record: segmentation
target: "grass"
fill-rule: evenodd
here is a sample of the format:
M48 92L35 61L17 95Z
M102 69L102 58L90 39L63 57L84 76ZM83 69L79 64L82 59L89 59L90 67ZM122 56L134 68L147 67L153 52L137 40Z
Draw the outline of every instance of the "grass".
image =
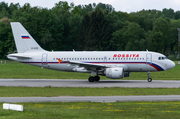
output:
M15 119L42 118L46 119L51 118L57 119L61 118L66 119L70 118L77 119L81 119L102 118L106 119L110 118L125 119L156 119L154 118L163 119L170 119L168 118L178 119L180 116L180 101L175 101L163 102L160 101L156 102L124 102L106 103L84 102L54 102L32 103L17 103L22 104L24 108L24 112L20 112L9 110L3 110L1 106L4 103L0 103L0 118L10 119L14 118ZM48 87L0 87L0 97L31 97L40 96L44 97L59 96L102 96L125 95L180 95L180 88L125 88L84 88ZM9 61L5 64L0 64L0 78L12 78L21 79L19 78L28 79L87 79L90 74L86 74L80 73L76 74L75 72L71 73L50 70L19 63L13 61ZM155 72L151 73L153 80L179 80L180 75L179 71L180 65L176 65L174 69L163 72ZM127 80L147 80L147 73L131 73L131 76L123 79ZM108 79L105 77L100 77L103 79Z
M132 95L180 95L180 88L118 88L80 88L62 87L0 87L0 97L47 97L66 96L115 96Z
M106 103L84 102L57 102L35 103L19 103L17 104L22 104L24 108L24 112L20 112L9 110L4 110L0 107L0 118L12 119L18 119L39 118L47 119L51 118L56 119L54 118L61 119L67 119L71 118L76 119L93 119L91 118L98 119L98 118L105 119L157 119L179 119L180 115L180 102L178 101L161 102L157 101L159 102L124 102ZM3 104L1 103L0 103L1 106Z
M90 74L86 73L66 72L58 71L46 69L25 64L19 63L14 61L10 61L8 60L6 64L4 63L0 64L0 78L4 78L23 79L89 79L87 78L91 75ZM180 65L177 65L177 60L175 68L172 69L167 71L159 72L152 72L151 74L151 78L154 80L180 80L180 72L179 74L180 69ZM147 78L147 73L145 72L132 72L130 76L131 77L124 78L119 80L146 80ZM101 79L109 79L104 76L101 76Z

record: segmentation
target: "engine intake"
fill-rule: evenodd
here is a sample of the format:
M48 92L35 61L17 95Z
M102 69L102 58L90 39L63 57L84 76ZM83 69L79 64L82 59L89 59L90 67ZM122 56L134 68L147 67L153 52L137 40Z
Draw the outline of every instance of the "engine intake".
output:
M124 77L124 75L123 68L119 67L120 68L106 68L105 72L104 70L104 74L105 74L107 78L119 79Z

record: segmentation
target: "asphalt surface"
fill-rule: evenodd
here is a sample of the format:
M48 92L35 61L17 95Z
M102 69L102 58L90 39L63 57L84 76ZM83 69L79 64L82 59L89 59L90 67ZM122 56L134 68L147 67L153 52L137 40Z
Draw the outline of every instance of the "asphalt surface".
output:
M12 103L23 102L108 102L125 101L180 101L180 95L162 95L160 96L78 96L76 97L72 96L68 96L52 97L0 97L0 102L8 102Z
M0 79L0 86L5 86L26 87L44 87L48 86L55 87L133 87L144 88L148 87L153 88L179 88L180 86L180 81L168 81L158 80L150 82L148 82L145 80L102 80L98 82L89 82L86 80L72 80L68 79L64 80L60 79L13 79ZM0 97L0 102L8 102L12 103L23 102L90 102L106 102L127 101L180 101L180 95L151 95L149 96L70 96L50 97Z
M25 87L49 87L47 86L56 87L129 87L148 88L146 87L153 88L180 88L180 81L174 81L158 80L154 80L151 82L147 82L147 80L102 80L98 82L88 82L88 80L82 80L58 79L0 79L0 86L13 86L20 87L18 86Z

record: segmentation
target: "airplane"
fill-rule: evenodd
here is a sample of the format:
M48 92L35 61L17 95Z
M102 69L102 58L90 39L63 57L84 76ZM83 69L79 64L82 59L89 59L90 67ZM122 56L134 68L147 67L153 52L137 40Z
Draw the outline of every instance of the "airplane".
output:
M148 82L152 82L152 78L150 76L150 72L165 71L171 69L175 67L175 63L169 59L164 55L156 52L144 51L74 51L76 50L70 51L52 51L52 52L42 49L39 45L34 39L27 31L19 22L10 22L17 50L18 53L11 54L7 55L7 58L23 63L32 65L45 68L54 70L72 72L76 72L91 73L91 75L88 79L89 82L94 82L94 81L98 82L100 79L99 75L102 75L112 79L121 79L125 77L129 77L131 72L147 72L148 76Z

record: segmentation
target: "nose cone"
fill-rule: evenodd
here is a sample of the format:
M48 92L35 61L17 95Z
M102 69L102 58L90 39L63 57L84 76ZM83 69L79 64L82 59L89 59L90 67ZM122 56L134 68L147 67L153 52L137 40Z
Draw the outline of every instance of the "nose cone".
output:
M175 63L174 62L170 60L167 66L167 69L171 69L175 67Z

